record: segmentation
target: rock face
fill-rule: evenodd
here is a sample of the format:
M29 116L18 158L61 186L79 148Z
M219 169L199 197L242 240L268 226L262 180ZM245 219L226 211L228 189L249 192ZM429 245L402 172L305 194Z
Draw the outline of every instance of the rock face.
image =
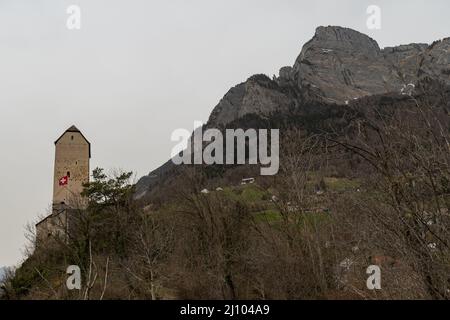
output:
M286 110L294 103L291 97L280 88L277 83L271 80L267 77L263 75L254 75L245 82L233 87L221 100L211 113L208 123L214 126L224 126L228 123L236 119L241 118L247 114L256 113L260 115L268 115L275 111L282 111Z
M418 74L419 78L428 77L440 80L446 84L450 86L450 37L445 39L434 43L420 56L421 59Z
M331 102L340 103L371 94L378 94L390 91L400 90L403 84L397 72L393 70L388 62L384 57L376 41L363 34L353 30L339 27L318 27L314 38L306 44L294 65L295 78L299 88L312 91L316 95Z
M293 67L294 78L298 87L305 90L309 90L319 97L331 102L341 104L356 98L370 95L401 91L409 85L415 85L424 78L428 77L445 82L450 83L449 71L450 63L450 38L439 41L430 46L426 44L414 44L389 47L381 50L375 40L363 34L347 28L337 27L318 27L314 36L303 48Z
M403 45L395 47L387 47L383 50L383 54L384 58L391 67L398 75L401 81L406 84L415 83L417 80L417 75L418 69L420 65L421 59L421 54L424 53L428 46L427 44L412 44L410 45Z

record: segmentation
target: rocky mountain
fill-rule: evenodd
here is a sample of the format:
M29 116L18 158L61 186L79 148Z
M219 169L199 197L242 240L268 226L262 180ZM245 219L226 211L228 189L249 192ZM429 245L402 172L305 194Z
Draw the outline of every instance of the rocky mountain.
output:
M302 50L292 67L284 67L280 69L279 76L271 83L263 83L256 81L253 77L231 89L214 109L209 120L212 125L223 125L247 114L252 113L267 115L276 111L284 111L289 106L296 105L296 98L301 94L328 102L339 104L345 104L352 100L371 95L393 92L405 92L415 87L420 80L428 77L445 82L450 85L450 38L435 42L431 45L423 44L415 44L403 45L381 49L375 40L355 30L339 27L319 27L311 40L303 46ZM291 89L280 93L278 87ZM285 92L297 92L297 97Z
M208 125L217 127L225 125L248 114L269 115L275 111L286 111L291 107L297 106L297 88L286 85L281 85L276 81L274 81L263 75L256 75L251 77L245 82L234 87L223 97L219 103L213 110L208 121Z
M308 105L313 106L317 103L344 106L363 97L395 93L400 94L414 94L414 90L421 81L428 79L450 85L450 37L430 44L411 44L381 49L376 41L366 35L351 29L333 26L318 27L312 39L304 45L293 66L281 67L278 77L271 79L263 75L256 75L230 89L212 111L207 126L221 128L248 115L256 115L262 118L269 118L276 114L285 114L302 106ZM170 162L140 180L137 185L138 194L143 195L149 187L157 181L162 172L167 173L170 169Z

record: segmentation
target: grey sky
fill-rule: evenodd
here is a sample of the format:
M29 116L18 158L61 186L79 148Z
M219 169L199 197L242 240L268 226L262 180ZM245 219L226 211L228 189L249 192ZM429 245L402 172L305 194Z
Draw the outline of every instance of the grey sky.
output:
M139 178L167 160L174 145L169 138L175 128L192 128L194 120L207 120L210 112L227 90L256 73L277 74L280 67L293 64L303 44L313 36L315 28L320 25L339 25L353 28L372 36L382 47L413 42L430 42L450 35L450 20L444 15L450 12L450 3L446 0L386 0L382 1L346 0L333 1L255 0L69 0L0 0L0 145L2 152L0 160L0 266L16 264L20 261L24 242L24 224L35 221L38 215L45 213L51 201L54 148L53 141L70 125L75 124L92 143L92 167L121 168L134 171ZM368 30L366 26L368 4L378 4L382 10L382 30ZM80 5L82 30L69 31L66 27L66 9L71 4Z

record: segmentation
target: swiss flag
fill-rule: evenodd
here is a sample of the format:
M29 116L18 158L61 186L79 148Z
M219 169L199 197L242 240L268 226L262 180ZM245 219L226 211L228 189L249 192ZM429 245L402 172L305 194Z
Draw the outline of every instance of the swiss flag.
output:
M63 186L67 185L69 181L69 177L67 176L65 176L59 179L59 186Z

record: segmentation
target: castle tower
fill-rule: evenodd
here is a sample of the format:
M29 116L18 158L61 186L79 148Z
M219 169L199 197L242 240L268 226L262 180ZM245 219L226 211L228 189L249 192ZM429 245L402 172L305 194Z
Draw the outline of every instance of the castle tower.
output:
M54 209L67 206L72 207L80 206L79 197L83 189L83 184L89 182L89 162L91 154L90 149L90 143L76 127L72 126L63 133L55 142L54 184L53 191L53 205ZM79 203L74 203L76 201Z
M86 203L79 197L83 189L83 184L89 182L89 162L91 154L90 149L90 143L76 127L72 126L63 133L55 142L54 184L53 191L53 206L51 214L36 224L36 237L37 243L41 243L54 236L59 238L64 237L68 239L69 228L71 224L71 211L79 209L83 209Z

